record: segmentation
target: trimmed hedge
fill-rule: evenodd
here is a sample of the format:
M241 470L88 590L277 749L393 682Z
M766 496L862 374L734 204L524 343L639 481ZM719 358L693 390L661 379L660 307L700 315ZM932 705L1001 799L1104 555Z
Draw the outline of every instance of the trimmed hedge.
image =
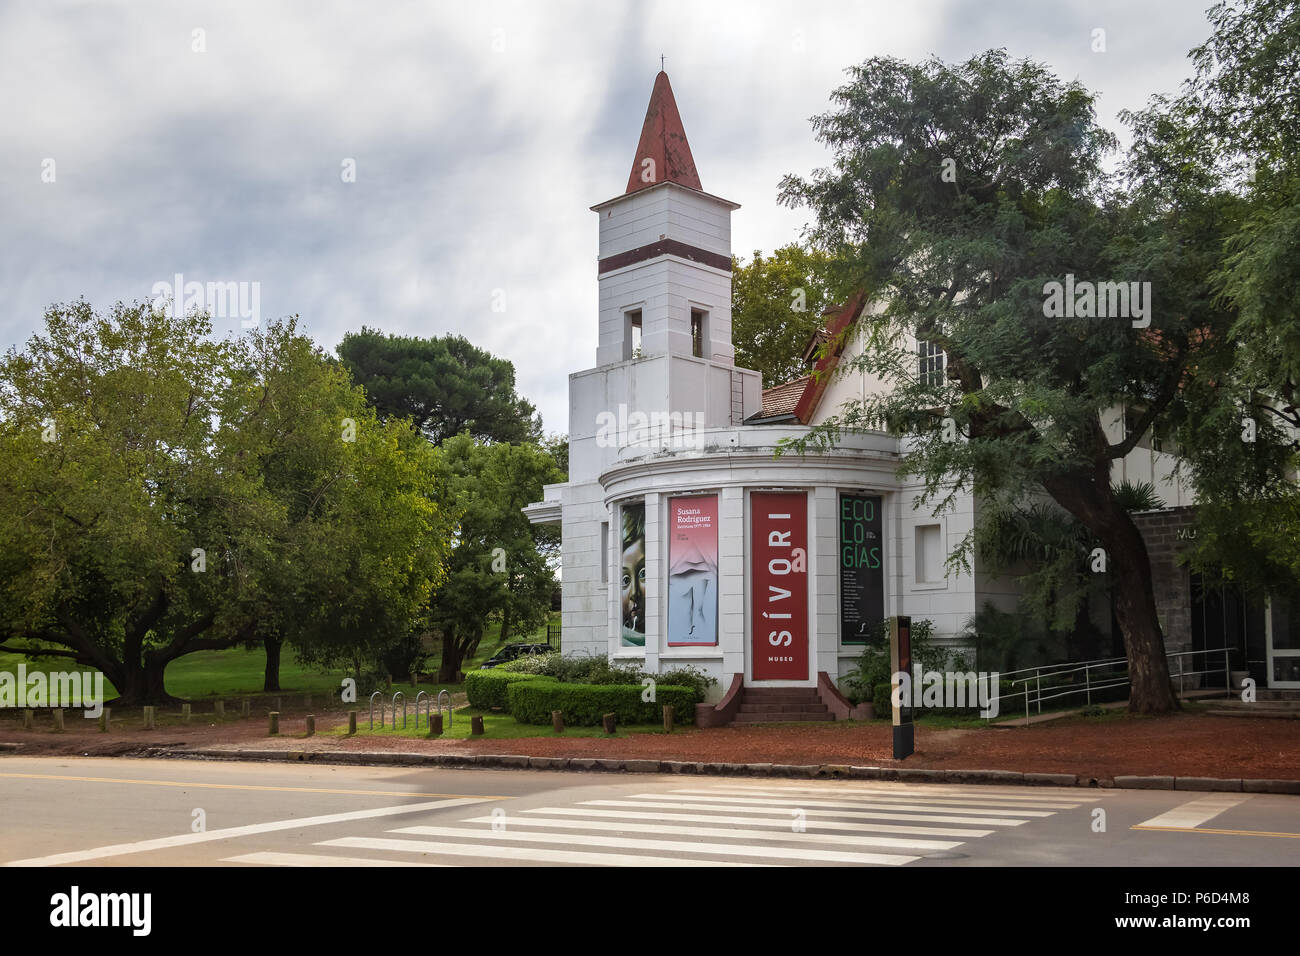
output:
M509 672L494 668L491 669L471 671L466 676L465 684L469 705L477 709L488 710L496 708L507 709L507 688L514 683L527 681L552 680L541 675Z
M643 685L636 685L563 683L543 680L528 682L512 682L507 687L508 711L520 723L539 725L550 724L553 710L561 711L566 724L576 726L598 726L604 713L614 713L618 722L625 725L657 723L662 720L662 706L673 705L675 724L691 724L694 720L694 708L700 697L694 688L675 685L656 685L656 702L642 702Z

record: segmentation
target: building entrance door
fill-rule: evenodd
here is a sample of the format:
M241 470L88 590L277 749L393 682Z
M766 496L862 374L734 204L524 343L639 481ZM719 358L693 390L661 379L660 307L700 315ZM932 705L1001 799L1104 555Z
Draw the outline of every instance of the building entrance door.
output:
M1222 648L1229 648L1229 669L1233 671L1248 671L1258 686L1267 686L1267 671L1265 629L1265 604L1262 598L1244 593L1240 587L1212 584L1198 574L1192 574L1190 582L1192 651L1205 651L1181 658L1183 672L1201 672L1200 687L1225 687ZM1176 677L1179 669L1178 661L1171 661L1170 673ZM1189 682L1188 688L1197 686Z
M1300 601L1293 597L1272 596L1269 601L1269 612L1267 616L1267 654L1268 686L1276 688L1300 688Z

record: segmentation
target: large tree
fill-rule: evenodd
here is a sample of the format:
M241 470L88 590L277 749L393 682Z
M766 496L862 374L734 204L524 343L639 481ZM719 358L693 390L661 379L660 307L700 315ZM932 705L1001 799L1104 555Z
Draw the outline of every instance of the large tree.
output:
M521 508L542 498L542 485L564 480L551 454L532 444L509 445L477 443L466 433L447 440L439 451L439 471L461 515L453 542L448 579L431 604L430 619L443 638L439 681L459 682L463 662L476 651L491 617L500 615L503 635L537 626L547 619L554 582L544 537L548 529L531 524Z
M1095 121L1093 97L1077 83L1063 83L1041 64L1011 61L1004 51L990 51L959 65L874 58L850 70L850 82L833 93L840 109L814 120L817 136L835 153L832 167L782 181L782 200L816 212L811 241L835 253L837 291L864 288L885 302L884 312L863 316L868 345L854 366L896 383L892 391L853 403L813 434L812 443L833 442L840 429L887 427L907 436L902 471L924 479L924 500L942 509L960 492L1005 504L1044 492L1088 529L1104 548L1130 668L1132 711L1155 713L1176 708L1153 593L1150 563L1142 537L1112 488L1112 468L1149 432L1164 434L1184 419L1186 379L1224 345L1232 317L1207 285L1235 215L1231 197L1210 196L1180 175L1172 185L1157 180L1168 169L1157 163L1124 194L1109 187L1102 164L1115 139ZM1050 297L1075 283L1137 283L1137 297L1121 310L1117 288L1102 318L1081 285L1068 313L1060 315ZM938 346L947 356L943 378L918 374L917 342ZM1135 129L1144 156L1167 159L1171 151L1159 127ZM1133 410L1129 427L1118 434L1108 425L1121 406Z
M757 250L747 264L733 256L732 305L732 335L736 365L761 371L765 387L786 383L806 373L803 355L814 335L821 328L823 311L830 303L827 282L828 256L796 244L778 247L767 259Z
M1228 240L1228 254L1212 277L1214 286L1239 314L1229 336L1238 343L1229 368L1212 378L1203 375L1202 409L1186 430L1219 445L1219 455L1198 462L1194 474L1198 495L1215 506L1199 510L1198 557L1204 571L1221 570L1226 578L1281 590L1300 591L1300 486L1296 482L1300 456L1300 214L1300 5L1293 0L1239 0L1215 5L1210 11L1214 34L1191 53L1197 70L1177 102L1153 104L1151 111L1201 147L1202 162L1229 188L1237 189L1247 204L1238 229Z
M125 703L165 703L165 667L182 655L287 636L306 640L304 625L313 620L346 620L375 605L398 619L416 616L443 575L447 518L430 493L434 480L431 448L403 424L384 425L338 367L286 322L238 340L215 340L205 316L174 317L138 304L98 314L81 302L48 311L45 332L0 360L0 649L88 665L103 671Z
M389 335L365 327L359 332L347 332L337 350L341 359L383 417L409 417L417 429L436 445L466 430L478 440L501 442L540 441L542 425L533 405L516 394L514 367L508 360L497 358L458 335L427 338Z

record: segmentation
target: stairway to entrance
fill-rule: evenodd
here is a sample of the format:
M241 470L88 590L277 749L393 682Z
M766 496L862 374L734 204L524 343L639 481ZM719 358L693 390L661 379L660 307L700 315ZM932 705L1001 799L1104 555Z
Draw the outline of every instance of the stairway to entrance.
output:
M745 688L742 700L733 723L738 724L804 721L833 721L835 717L821 700L815 687L791 688L765 688L752 686Z

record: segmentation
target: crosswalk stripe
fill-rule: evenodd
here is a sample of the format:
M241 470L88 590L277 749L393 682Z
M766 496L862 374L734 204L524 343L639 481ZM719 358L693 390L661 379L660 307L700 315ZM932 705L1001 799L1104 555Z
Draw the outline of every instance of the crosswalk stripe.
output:
M943 807L926 804L877 803L868 801L807 799L779 797L775 798L713 795L703 796L679 796L672 793L636 794L635 798L657 798L665 800L691 800L706 799L720 803L745 803L755 805L767 804L781 806L844 807L850 809L861 809L923 812L927 811L957 813L976 812L990 816L1043 817L1054 815L1054 811L1025 810L1018 808L960 807Z
M443 867L447 864L400 861L374 858L340 857L326 855L278 852L256 852L238 856L225 858L221 862L257 865L303 867Z
M1137 824L1134 828L1156 828L1193 829L1231 808L1246 801L1250 795L1215 794L1192 800L1157 816Z
M348 837L321 842L315 845L362 849L419 853L546 863L648 867L711 866L740 867L782 865L734 861L696 860L690 858L576 851L560 849L447 843L385 838Z
M197 833L192 832L154 839L56 854L44 857L6 862L0 865L7 867L30 866L52 866L73 863L79 863L121 855L154 851L240 837L260 835L267 833L321 826L443 809L485 802L491 802L492 798L468 797L416 803L273 821L206 831Z
M861 865L900 865L919 859L914 855L906 855L773 847L748 847L740 845L600 836L581 834L523 833L507 830L499 831L488 828L472 830L451 827L413 826L388 831L397 834L496 842L524 842L528 843L594 846L616 849L657 850L679 853L711 854L721 856L738 856L813 862L851 863Z
M546 813L585 817L716 823L729 823L753 826L770 826L788 830L791 823L791 817L763 817L755 818L714 813L706 814L684 813L650 813L642 811L605 809L584 806L568 808L540 808L524 810L524 813ZM805 820L807 829L861 832L908 834L923 836L946 836L973 839L989 835L995 831L988 829L971 829L883 824L856 823L843 821L831 821Z
M820 834L794 830L788 821L784 832L768 830L689 826L621 821L593 820L518 816L503 818L484 816L461 821L465 823L490 825L497 819L502 819L507 827L524 826L623 832L709 837L753 841L830 844L840 846L875 846L888 848L926 851L947 850L962 846L961 842L883 837L866 837L837 834Z
M895 813L876 811L835 810L800 807L806 816L841 817L853 819L871 819L947 823L960 825L1007 826L1020 826L1029 820L998 817L959 816L944 814ZM728 804L689 803L633 799L583 801L581 805L669 809L706 810L772 814L778 808L767 806L740 806Z
M936 796L898 793L842 794L821 792L823 794L857 802L862 800L896 802L923 799L926 804L962 806L981 806L998 807L1004 810L1033 809L1064 810L1075 809L1083 804L1078 801L1018 801L1014 803L974 797ZM715 788L684 788L668 791L675 794L751 796L779 797L788 796L792 800L800 799L802 792L763 789L719 787Z
M1078 788L1068 787L998 788L981 785L952 786L926 783L914 784L884 782L871 784L843 784L837 781L829 781L822 786L815 787L775 782L751 782L738 781L716 784L717 788L831 794L896 794L928 799L930 795L1013 801L1059 800L1073 802L1091 802L1098 796L1113 796L1114 790L1089 789L1083 794Z

